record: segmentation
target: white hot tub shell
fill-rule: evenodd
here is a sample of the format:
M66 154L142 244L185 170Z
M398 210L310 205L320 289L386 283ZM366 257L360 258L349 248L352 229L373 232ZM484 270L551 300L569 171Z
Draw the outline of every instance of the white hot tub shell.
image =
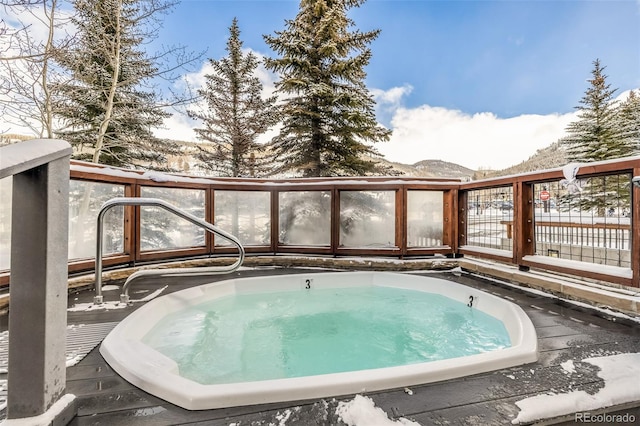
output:
M538 356L536 331L529 318L518 305L482 291L442 279L405 274L382 272L339 272L334 273L300 274L236 279L232 279L187 289L157 298L135 311L114 328L101 345L100 352L111 367L127 381L149 393L186 409L197 410L327 397L411 386L461 377L520 365L536 361ZM468 356L409 365L282 379L212 385L206 385L181 377L175 362L142 342L143 337L166 315L206 301L235 294L305 289L309 279L314 288L328 288L366 286L383 286L437 293L466 304L470 296L474 298L473 307L496 318L504 323L511 341L511 347Z

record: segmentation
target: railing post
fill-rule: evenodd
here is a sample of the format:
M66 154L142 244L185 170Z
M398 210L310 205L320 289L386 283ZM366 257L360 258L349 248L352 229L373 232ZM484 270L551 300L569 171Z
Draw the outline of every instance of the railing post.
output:
M535 248L535 239L533 211L533 184L526 182L519 181L514 184L514 216L513 220L514 226L513 244L514 262L521 269L527 270L529 268L521 263L524 256L534 254Z
M395 235L395 244L400 250L400 259L407 254L407 192L406 188L403 184L395 191L395 212L394 212L396 220Z
M9 332L10 336L9 349L7 412L8 421L40 416L57 403L56 414L44 424L67 424L75 414L74 396L65 394L66 378L66 351L68 228L69 160L71 149L67 142L56 140L34 140L3 148L1 176L13 175Z
M457 190L457 200L458 198L457 209L458 213L456 222L453 223L457 223L457 233L452 236L456 240L451 242L453 250L457 253L460 247L467 244L467 237L468 207L469 203L467 191Z
M633 271L632 284L633 287L640 287L640 187L637 180L632 186L631 225L631 234L632 238L631 245L631 267ZM633 173L633 177L640 177L640 167L635 167Z
M277 254L277 250L279 243L279 193L276 189L271 189L270 194L271 203L270 204L270 217L271 215L270 224L270 250L274 255Z
M337 250L339 245L340 231L340 192L334 185L330 192L332 193L331 200L331 254L335 257L337 254Z

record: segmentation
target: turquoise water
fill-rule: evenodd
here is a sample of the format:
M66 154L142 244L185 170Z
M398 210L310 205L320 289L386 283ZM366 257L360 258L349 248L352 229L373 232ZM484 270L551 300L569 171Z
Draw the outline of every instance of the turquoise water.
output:
M358 287L354 288L317 289L229 296L200 304L165 317L143 338L143 342L172 359L178 364L181 376L203 384L219 384L285 378L405 365L477 354L511 346L509 336L502 322L477 310L442 296L424 292L383 287Z

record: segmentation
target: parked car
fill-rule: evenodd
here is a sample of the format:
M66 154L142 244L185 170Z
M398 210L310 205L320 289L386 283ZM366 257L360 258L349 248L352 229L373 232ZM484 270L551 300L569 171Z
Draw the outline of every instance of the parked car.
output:
M508 210L513 210L513 203L510 201L495 201L492 203L492 207L503 211Z

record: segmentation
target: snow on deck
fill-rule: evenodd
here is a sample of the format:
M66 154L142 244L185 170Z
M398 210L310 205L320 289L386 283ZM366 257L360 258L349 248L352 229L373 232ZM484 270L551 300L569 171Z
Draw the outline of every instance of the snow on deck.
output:
M528 423L538 420L567 415L574 413L587 412L640 400L640 353L627 353L601 357L588 358L581 361L600 367L598 376L604 380L605 386L592 396L584 391L575 391L557 394L551 393L534 396L515 402L521 411L511 423L516 424ZM566 364L562 366L569 374L573 374L573 369Z

